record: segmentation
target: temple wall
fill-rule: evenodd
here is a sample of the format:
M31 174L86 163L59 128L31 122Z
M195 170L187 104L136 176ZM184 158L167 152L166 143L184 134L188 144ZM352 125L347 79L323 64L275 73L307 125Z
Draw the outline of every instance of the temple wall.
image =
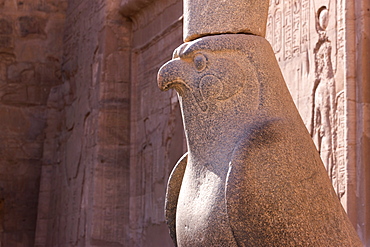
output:
M343 197L346 192L345 184L346 170L345 164L346 154L346 138L344 132L346 128L345 111L345 47L343 6L342 1L331 1L330 7L328 1L312 1L308 0L298 1L271 1L268 22L267 38L270 42L273 48L287 84L298 109L320 153L339 198ZM314 16L321 9L321 16Z
M132 45L131 94L132 98L131 103L131 143L130 162L131 166L130 211L130 224L133 229L132 235L133 241L132 246L173 246L164 217L164 198L168 177L173 167L185 151L183 128L176 91L164 92L159 91L156 81L157 72L162 64L170 60L173 50L182 43L182 1L173 0L155 1L140 11L131 13L130 17L133 22Z
M36 246L128 246L129 236L129 151L130 125L129 121L130 101L130 41L131 23L119 14L119 1L91 1L87 0L75 1L70 0L68 8L64 36L62 70L63 83L53 88L48 98L48 115L40 190L40 200L37 225Z
M62 36L64 28L65 12L67 5L66 1L49 0L45 1L32 0L24 1L13 1L1 0L0 5L0 246L12 246L17 247L34 246L39 190L44 142L44 132L47 120L47 100L52 88L62 83L60 64L62 59Z
M182 23L180 19L182 7L180 1L158 1L152 4L145 3L145 8L129 7L132 2L108 1L98 1L91 5L89 1L69 1L65 28L62 69L63 73L63 84L53 88L48 101L48 115L40 191L40 202L35 246L173 246L165 222L163 209L166 184L172 168L185 151L182 122L176 95L172 92L161 94L156 84L156 75L160 66L171 57L172 51L181 43ZM125 11L125 6L130 9Z
M352 59L348 61L348 66L351 70L351 75L356 74L352 79L351 84L356 98L353 102L351 99L351 107L356 108L356 117L351 122L352 129L351 136L355 136L355 140L351 144L356 153L356 159L352 159L356 166L356 181L355 185L356 191L356 196L357 208L352 209L352 216L356 215L357 231L365 246L370 246L370 156L369 152L370 148L370 60L370 1L356 1L353 3L349 2L348 6L350 10L348 18L351 21L348 26L348 32L347 36L352 41L348 49L348 54L352 55ZM353 29L356 35L350 35Z
M370 155L366 150L369 144L368 139L369 112L367 98L369 92L368 87L370 79L367 70L369 58L369 5L366 1L302 0L271 0L268 20L266 37L271 43L289 89L303 120L317 147L337 195L364 243L370 244L369 217L369 172L368 168Z

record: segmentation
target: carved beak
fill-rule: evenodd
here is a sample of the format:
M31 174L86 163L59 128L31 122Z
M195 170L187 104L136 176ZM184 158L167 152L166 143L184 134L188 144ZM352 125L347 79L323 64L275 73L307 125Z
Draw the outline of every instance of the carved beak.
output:
M193 95L197 103L204 113L208 108L207 104L205 103L202 95L199 88L193 88L189 86L186 82L186 76L191 75L191 71L186 71L186 65L179 59L173 59L162 66L159 71L157 78L158 86L163 92L172 88L176 90L180 96L184 96L185 90L189 90Z
M182 62L178 59L175 59L168 62L161 67L158 73L157 80L159 89L163 91L164 91L168 90L172 88L176 90L177 92L181 94L184 89L185 88L183 87L191 89L190 88L184 81L184 70Z

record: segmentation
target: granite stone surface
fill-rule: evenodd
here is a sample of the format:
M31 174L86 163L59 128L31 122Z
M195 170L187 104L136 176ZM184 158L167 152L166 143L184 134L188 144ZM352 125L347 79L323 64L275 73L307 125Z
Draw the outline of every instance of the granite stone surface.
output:
M160 69L158 76L158 87L163 90L173 89L177 90L182 112L188 149L187 157L180 160L169 180L166 205L167 220L169 224L171 234L177 246L363 246L358 237L336 195L314 144L293 102L279 68L270 45L263 37L243 34L227 34L214 36L204 37L182 45L176 49L171 60Z
M184 41L188 41L193 40L199 37L210 35L230 33L248 33L265 37L267 14L268 16L269 0L258 1L248 0L226 1L196 0L184 0Z

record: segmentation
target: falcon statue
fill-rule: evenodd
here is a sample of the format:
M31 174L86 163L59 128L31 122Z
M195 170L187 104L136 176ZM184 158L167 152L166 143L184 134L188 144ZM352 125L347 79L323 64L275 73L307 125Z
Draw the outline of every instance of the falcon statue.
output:
M185 129L188 151L178 162L169 179L166 198L166 216L171 236L177 246L316 246L362 246L360 241L333 189L318 153L291 98L269 43L262 37L243 34L226 34L209 36L185 43L175 50L172 60L162 66L158 74L158 85L161 90L175 89L178 93Z

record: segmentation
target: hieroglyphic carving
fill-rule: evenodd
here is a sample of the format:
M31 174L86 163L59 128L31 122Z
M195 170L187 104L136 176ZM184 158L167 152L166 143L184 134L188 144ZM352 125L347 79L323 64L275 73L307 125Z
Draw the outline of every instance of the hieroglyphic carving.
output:
M344 7L344 0L338 0L337 5L337 10L338 14L337 21L337 30L338 48L338 59L343 59L344 57L344 49L345 31L345 27L344 22L345 18Z
M267 25L266 34L266 39L270 41L274 40L273 39L273 19L272 15L269 15L268 17L266 27ZM273 48L273 44L271 42L271 44Z
M291 12L292 6L292 0L285 0L284 3L284 45L285 43L284 50L284 59L286 60L292 58L292 24L293 26L292 19L292 10Z
M343 132L345 128L345 118L343 104L343 84L344 76L343 72L344 46L344 18L344 0L335 1L331 0L271 0L266 37L271 43L277 58L281 65L284 76L299 109L320 153L336 191L341 198L345 192L346 163L344 159L345 153L345 138ZM340 90L342 94L337 94Z
M346 176L347 171L346 156L346 145L345 140L346 136L345 99L345 93L343 89L342 91L337 94L336 99L335 129L334 137L335 139L335 156L334 163L336 170L336 177L333 177L332 180L334 188L337 194L340 199L345 195L346 191ZM344 61L345 47L344 49L345 41L345 15L344 0L338 0L336 8L337 10L337 62L341 68L344 66ZM336 69L337 71L337 76L339 80L343 80L344 75L339 73L340 70L337 65Z
M336 101L335 124L335 136L334 134L335 142L334 170L332 180L334 188L339 198L342 198L345 193L346 189L345 183L346 179L346 172L345 149L345 131L346 127L345 118L345 98L344 91L342 91L336 95Z
M309 24L310 6L310 1L308 0L302 0L301 11L302 18L301 21L301 52L303 52L307 49L306 47L309 40Z
M300 35L300 30L301 24L300 26L301 19L300 13L301 15L301 4L300 0L294 0L293 7L293 16L292 35L292 50L293 56L298 56L300 52L300 39L301 33Z
M266 38L270 41L275 53L279 53L283 47L284 57L284 61L300 55L298 54L306 51L306 47L309 40L309 32L310 34L309 26L310 0L287 0L283 1L283 5L279 0L273 1L270 7L273 11L270 11L270 13L267 24L267 31ZM282 5L282 10L280 5Z
M273 42L274 52L277 53L281 50L282 42L282 13L280 9L278 8L277 8L274 15L274 21L273 30L274 28L273 35L274 33Z

